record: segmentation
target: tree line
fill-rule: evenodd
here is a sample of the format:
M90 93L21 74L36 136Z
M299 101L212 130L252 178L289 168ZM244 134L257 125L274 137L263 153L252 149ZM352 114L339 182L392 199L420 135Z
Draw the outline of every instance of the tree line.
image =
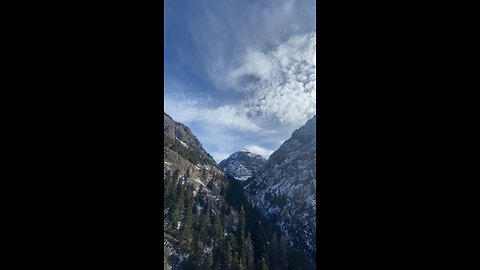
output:
M259 212L249 204L245 197L241 184L235 181L228 181L228 186L221 195L227 200L220 208L215 205L205 190L201 190L196 194L193 186L176 172L171 175L166 175L164 181L164 231L179 240L181 246L190 256L183 263L179 269L210 270L222 270L226 269L239 270L273 270L314 269L304 254L288 244L286 239L275 225L262 218ZM219 178L211 181L221 181Z

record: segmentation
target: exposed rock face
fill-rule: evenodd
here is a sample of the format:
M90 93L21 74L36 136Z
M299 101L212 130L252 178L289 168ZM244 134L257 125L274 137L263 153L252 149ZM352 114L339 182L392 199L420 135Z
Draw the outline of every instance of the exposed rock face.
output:
M164 269L178 270L183 269L191 269L187 262L191 262L195 252L185 239L182 240L182 234L187 225L187 211L192 211L190 226L200 221L200 213L207 210L212 218L205 222L211 223L216 215L221 221L222 230L231 234L238 224L239 220L239 212L233 209L224 197L224 193L230 181L218 167L214 160L205 150L199 141L185 125L175 121L164 112L164 190L175 182L174 189L170 188L169 194L176 194L175 200L165 196L164 221ZM203 242L205 255L213 250L213 237L209 234ZM175 212L179 213L174 221ZM195 228L196 233L201 229ZM209 228L213 224L206 224Z
M290 242L289 243L304 249L314 259L316 248L316 134L316 115L302 127L296 130L288 140L281 145L279 149L272 154L264 167L249 180L245 188L249 200L268 218L278 224Z
M212 179L221 178L225 175L218 167L214 159L210 156L196 137L192 133L190 129L186 126L173 120L168 114L164 113L164 174L171 173L178 170L179 174L185 177L195 186L197 191L201 186L205 187Z
M227 174L231 176L237 180L244 181L248 179L266 164L267 159L260 155L252 153L245 149L244 149L229 156L227 159L223 160L219 163L219 167Z
M186 126L180 123L173 120L168 114L164 113L164 134L166 138L177 141L183 146L187 149L189 149L197 152L203 160L202 163L208 163L216 164L215 160L213 159L203 147L199 140L193 135L190 129Z

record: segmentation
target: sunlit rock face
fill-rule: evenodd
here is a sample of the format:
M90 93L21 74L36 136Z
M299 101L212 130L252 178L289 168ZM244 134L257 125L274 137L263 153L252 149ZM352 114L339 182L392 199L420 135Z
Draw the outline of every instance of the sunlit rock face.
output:
M197 191L201 187L205 187L212 179L221 178L225 175L218 167L215 161L203 147L199 140L195 137L189 128L181 123L174 121L168 114L164 113L164 174L170 174L176 171L181 176L185 176L186 180L195 186Z

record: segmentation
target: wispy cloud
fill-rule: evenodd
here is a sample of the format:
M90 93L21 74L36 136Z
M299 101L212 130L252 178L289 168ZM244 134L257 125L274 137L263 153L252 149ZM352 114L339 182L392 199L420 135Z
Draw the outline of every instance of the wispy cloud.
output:
M245 91L251 94L241 105L249 111L250 115L267 117L277 120L282 124L297 124L305 121L313 116L316 110L316 38L314 33L292 36L285 42L267 52L256 51L247 53L244 62L229 73L233 84L238 91Z
M288 139L292 131L302 125L316 113L316 51L315 0L291 0L229 1L202 0L193 2L186 8L180 5L168 8L172 20L183 20L169 25L178 25L173 36L177 42L170 44L170 50L176 54L176 62L170 66L180 70L175 74L170 74L166 80L165 110L176 120L189 125L217 161L242 148L246 148L261 155L268 156L279 147L279 142ZM200 85L193 82L192 74L209 83ZM175 5L176 1L168 1L171 6Z
M247 131L259 131L263 128L254 123L254 121L246 116L246 110L240 106L224 105L215 108L206 106L207 104L206 99L201 100L201 99L180 98L173 96L166 96L164 106L166 111L175 116L177 121L190 122L194 121L201 122L205 125L226 128L232 128Z
M249 145L245 147L245 148L251 152L257 154L264 156L266 158L267 158L274 152L271 150L269 150L259 146L255 145Z

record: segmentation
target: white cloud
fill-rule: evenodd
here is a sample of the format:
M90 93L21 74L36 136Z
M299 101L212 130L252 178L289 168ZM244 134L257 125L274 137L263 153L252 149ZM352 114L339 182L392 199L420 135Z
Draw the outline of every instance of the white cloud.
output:
M304 122L313 116L316 112L316 32L293 36L269 52L249 51L245 56L244 62L238 67L231 69L229 76L232 80L233 89L251 94L241 105L252 115L276 119L283 124L298 124ZM257 77L252 80L248 75Z
M230 80L236 80L240 78L244 75L253 75L258 77L262 79L267 79L271 77L273 72L276 67L271 61L271 59L264 54L260 52L256 51L247 51L246 55L242 65L238 68L234 70L230 73Z
M244 66L244 70L240 70L236 72L253 72L264 77L269 75L269 58L262 56L262 52L280 44L295 34L301 34L316 31L315 12L308 12L316 4L314 0L278 0L246 1L227 1L205 0L203 1L195 1L187 9L190 15L185 23L189 36L193 39L193 44L198 51L199 59L206 75L211 79L219 90L226 90L230 87L229 76L225 71L235 65L244 63L246 58L257 59L257 61L245 61L249 64ZM189 65L193 63L186 61Z
M211 107L207 107L206 99L202 100L192 99L179 96L166 96L164 105L165 109L176 121L183 122L190 122L194 121L201 122L205 125L209 125L218 127L233 128L246 131L258 131L262 129L246 116L246 111L241 107L228 105L224 105L216 108Z
M261 155L265 157L266 158L267 158L274 152L271 150L269 150L259 146L255 145L249 145L245 147L247 150L253 153Z
M205 0L193 2L188 9L188 18L185 22L184 34L191 38L190 46L178 46L177 53L186 69L200 70L196 75L211 85L196 85L195 79L190 80L189 73L182 73L180 77L186 85L169 83L167 92L175 95L165 95L165 109L175 120L190 126L201 142L218 162L230 154L246 145L249 150L268 157L272 151L265 148L277 149L280 142L289 138L292 131L301 126L316 113L316 38L315 13L310 10L316 3L312 0L225 1ZM196 97L197 92L211 94L211 100L204 96ZM170 16L177 19L181 16ZM184 97L177 93L185 93Z
M164 103L165 109L175 120L188 125L193 124L197 126L198 136L202 143L208 145L215 159L219 162L229 153L233 153L238 146L249 145L249 150L267 157L274 151L262 147L267 145L276 150L278 141L288 139L292 131L301 126L316 113L316 64L315 59L316 41L315 32L303 35L296 35L268 51L251 50L245 56L244 60L240 65L229 68L222 74L227 74L231 79L231 87L236 91L242 93L243 98L229 104L225 104L220 100L209 98L205 96L195 96L184 86L180 84L171 84L176 90L167 91ZM250 79L251 75L257 79Z

